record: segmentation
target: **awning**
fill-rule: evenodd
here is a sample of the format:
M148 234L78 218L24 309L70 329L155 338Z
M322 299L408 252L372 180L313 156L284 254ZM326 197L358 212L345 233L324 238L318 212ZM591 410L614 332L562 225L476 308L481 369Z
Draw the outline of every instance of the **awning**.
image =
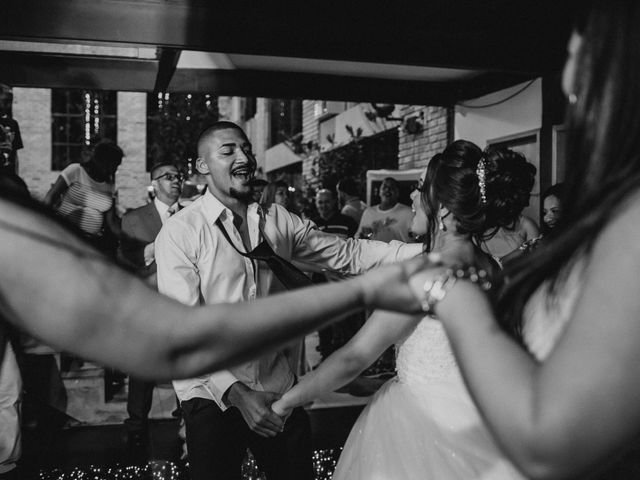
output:
M285 143L280 143L266 150L265 155L265 167L264 165L265 172L269 172L297 163L302 162L302 157L298 155Z

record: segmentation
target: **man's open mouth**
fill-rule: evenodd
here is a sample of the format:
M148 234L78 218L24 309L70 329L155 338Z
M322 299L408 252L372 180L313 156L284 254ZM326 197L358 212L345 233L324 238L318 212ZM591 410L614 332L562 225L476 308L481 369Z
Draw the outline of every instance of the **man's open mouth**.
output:
M233 177L239 178L245 181L248 181L252 179L255 172L255 170L249 166L243 166L232 169L231 173Z

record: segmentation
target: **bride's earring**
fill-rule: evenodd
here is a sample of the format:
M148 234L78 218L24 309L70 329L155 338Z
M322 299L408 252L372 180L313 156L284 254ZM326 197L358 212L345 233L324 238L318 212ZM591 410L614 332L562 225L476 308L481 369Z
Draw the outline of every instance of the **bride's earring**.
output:
M441 217L439 220L439 230L442 231L446 231L447 229Z

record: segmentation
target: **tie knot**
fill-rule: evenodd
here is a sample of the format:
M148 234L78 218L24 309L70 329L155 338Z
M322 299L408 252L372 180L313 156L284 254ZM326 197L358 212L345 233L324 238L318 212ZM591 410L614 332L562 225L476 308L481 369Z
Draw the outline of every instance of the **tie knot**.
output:
M167 216L169 217L173 215L176 211L175 207L169 207L167 211Z

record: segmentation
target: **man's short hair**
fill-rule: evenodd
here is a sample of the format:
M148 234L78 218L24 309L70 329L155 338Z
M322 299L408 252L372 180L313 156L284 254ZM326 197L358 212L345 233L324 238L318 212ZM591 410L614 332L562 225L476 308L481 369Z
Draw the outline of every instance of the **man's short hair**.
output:
M241 133L244 138L249 141L248 137L242 128L238 125L232 122L228 121L216 121L203 129L198 136L196 144L197 148L198 155L200 155L201 148L201 144L212 136L216 132L222 130L234 129Z
M339 181L337 185L337 190L345 193L351 196L358 197L359 195L358 189L356 183L353 178L349 177L345 177L345 178Z
M169 161L162 161L153 165L150 170L150 177L152 181L156 177L156 173L160 168L165 167L173 167L180 171L179 167L174 163Z

